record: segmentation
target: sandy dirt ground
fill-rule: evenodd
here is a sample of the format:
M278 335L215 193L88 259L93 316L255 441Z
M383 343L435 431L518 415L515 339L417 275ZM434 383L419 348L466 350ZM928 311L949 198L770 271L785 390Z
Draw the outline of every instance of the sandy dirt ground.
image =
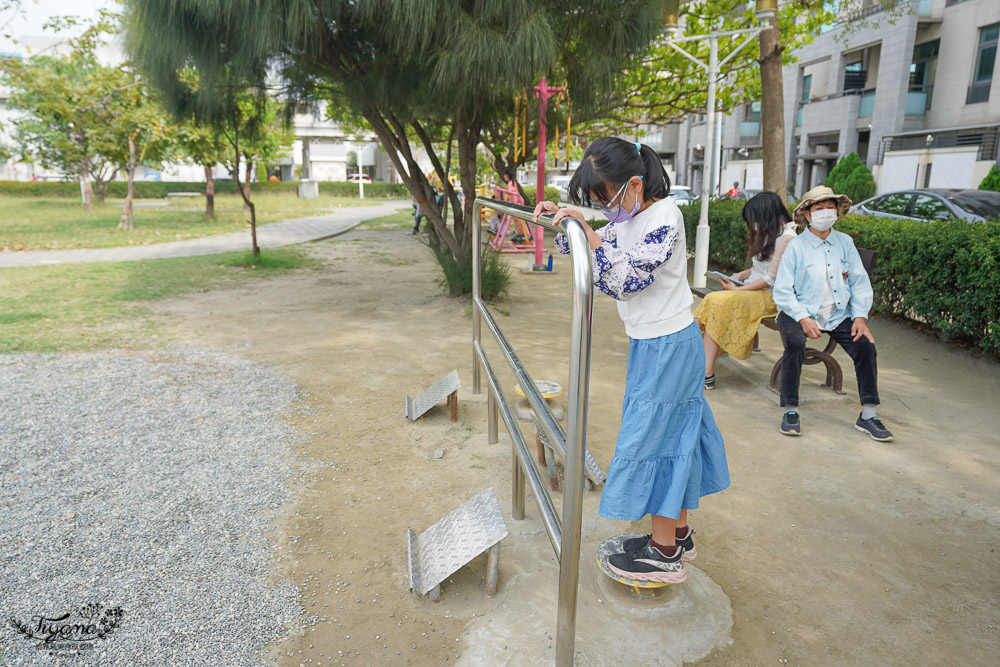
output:
M599 490L585 494L576 664L679 664L686 659L725 665L995 665L1000 660L998 455L1000 451L1000 364L976 359L898 324L876 318L883 420L897 435L894 444L878 444L852 428L858 412L856 383L845 353L836 353L845 367L845 397L821 388L822 370L807 366L803 378L802 437L780 436L778 399L764 385L781 348L776 332L761 329L761 351L745 362L724 358L717 364L718 388L708 396L726 442L733 486L690 514L700 554L688 582L643 599L598 574L592 554L609 533L648 532L648 522L614 522L597 517ZM325 265L257 284L210 291L168 302L163 309L181 339L245 355L273 367L302 387L309 415L288 415L302 436L299 455L318 462L315 473L273 533L279 575L298 582L307 612L324 620L272 648L268 656L282 665L482 664L551 664L554 657L557 565L529 494L525 521L510 518L510 447L505 435L499 445L486 445L486 404L471 392L471 307L441 294L435 262L417 241L397 231L356 231L308 247ZM499 590L493 599L483 596L484 556L445 581L440 604L406 590L406 528L420 532L490 485L495 489L510 532L501 552ZM495 308L498 320L534 378L567 383L570 259L557 257L555 275L531 276L515 271L511 297ZM611 299L596 297L588 443L605 469L613 453L624 386L627 340ZM451 423L443 403L417 424L404 418L403 403L456 367L464 383L458 423ZM494 364L504 363L495 346L486 345ZM510 258L516 268L529 263L525 255ZM515 380L503 372L509 395Z

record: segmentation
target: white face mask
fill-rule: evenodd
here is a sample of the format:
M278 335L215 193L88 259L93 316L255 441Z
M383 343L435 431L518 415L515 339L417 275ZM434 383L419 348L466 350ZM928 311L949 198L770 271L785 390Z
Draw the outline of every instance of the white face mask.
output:
M818 232L823 232L829 230L837 221L838 215L836 209L823 209L810 212L810 226Z

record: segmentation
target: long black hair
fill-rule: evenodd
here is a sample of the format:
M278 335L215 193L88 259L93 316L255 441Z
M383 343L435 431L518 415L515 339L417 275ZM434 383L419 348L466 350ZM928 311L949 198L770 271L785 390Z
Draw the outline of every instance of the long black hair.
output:
M524 190L521 185L517 180L514 173L509 168L503 172L503 177L507 178L506 188L504 188L509 190L512 185L517 191L526 205L531 205Z
M792 220L787 208L778 195L772 192L766 191L757 194L746 203L742 210L742 215L750 230L749 241L752 255L759 261L766 261L773 256L776 240L782 233L783 228L786 223Z
M568 187L572 203L578 205L593 206L592 196L602 205L607 204L624 183L634 176L642 176L644 186L644 201L666 198L670 192L670 182L662 163L654 150L648 146L626 141L615 137L602 137L595 140L586 150L581 163L572 177Z

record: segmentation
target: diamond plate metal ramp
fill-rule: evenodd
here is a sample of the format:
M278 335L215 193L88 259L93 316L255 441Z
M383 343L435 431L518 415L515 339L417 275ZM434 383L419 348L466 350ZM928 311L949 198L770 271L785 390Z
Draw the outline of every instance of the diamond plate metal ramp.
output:
M406 416L415 421L444 398L448 396L452 422L456 420L457 392L461 385L457 369L452 371L414 399L406 396L405 408Z
M466 502L418 536L411 528L407 531L409 578L409 588L423 594L431 593L431 600L439 600L439 584L484 551L490 550L486 583L486 593L491 596L495 591L498 566L499 542L509 534L493 489L490 487Z

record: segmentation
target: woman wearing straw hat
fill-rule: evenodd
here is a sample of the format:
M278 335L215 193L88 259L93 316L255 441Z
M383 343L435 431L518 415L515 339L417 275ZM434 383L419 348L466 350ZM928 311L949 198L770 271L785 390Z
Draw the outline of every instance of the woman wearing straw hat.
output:
M776 320L784 346L781 382L781 403L784 413L780 429L784 435L800 435L799 397L798 392L806 338L816 339L826 332L840 345L854 361L862 410L854 427L879 441L892 441L893 436L875 414L879 403L875 341L867 325L868 314L873 302L873 293L870 280L851 237L832 228L848 211L852 201L845 195L837 195L829 187L819 186L807 192L793 212L794 221L809 228L789 243L780 264L773 291L773 297L779 312Z

